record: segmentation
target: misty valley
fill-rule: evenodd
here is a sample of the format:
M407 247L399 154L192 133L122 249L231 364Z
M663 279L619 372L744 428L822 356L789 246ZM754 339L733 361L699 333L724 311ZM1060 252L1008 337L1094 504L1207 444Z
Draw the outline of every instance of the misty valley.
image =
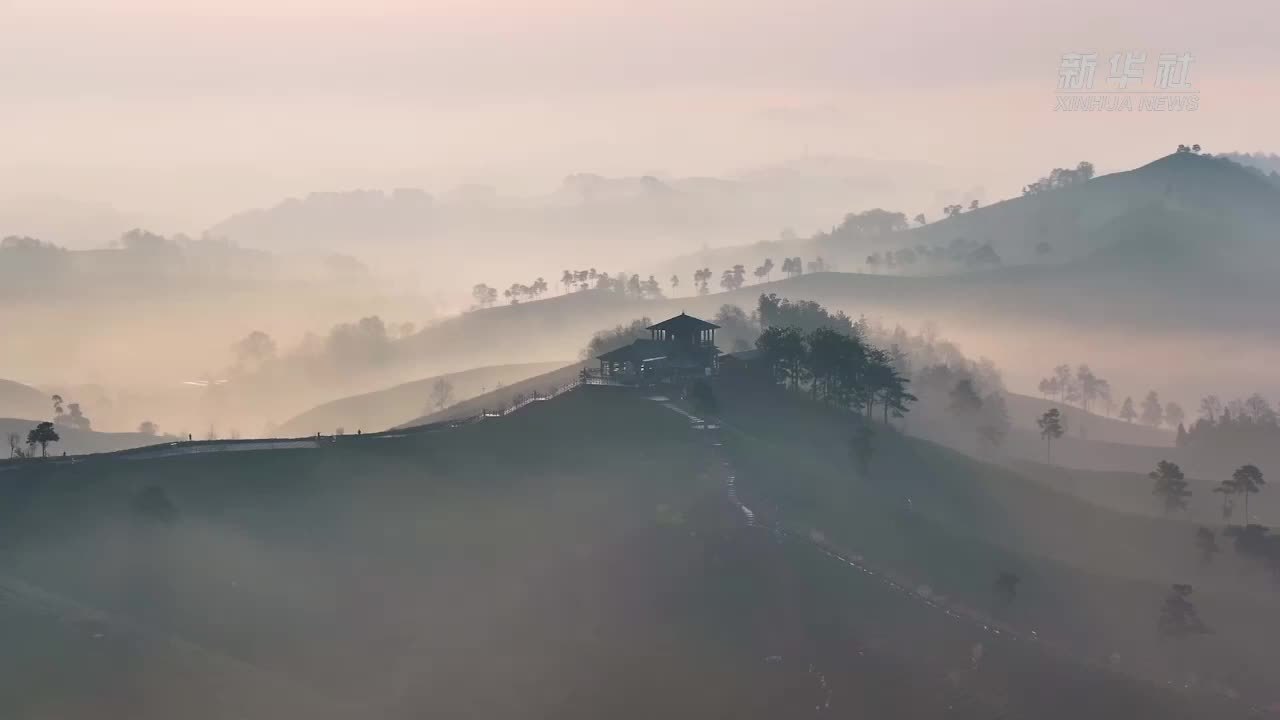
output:
M877 6L695 4L292 2L21 2L0 5L4 66L0 156L0 711L2 720L658 718L1280 718L1280 210L1280 155L1248 149L1274 142L1275 9L1227 0L1208 13L1134 0L1054 16L1036 5L960 9L932 0Z

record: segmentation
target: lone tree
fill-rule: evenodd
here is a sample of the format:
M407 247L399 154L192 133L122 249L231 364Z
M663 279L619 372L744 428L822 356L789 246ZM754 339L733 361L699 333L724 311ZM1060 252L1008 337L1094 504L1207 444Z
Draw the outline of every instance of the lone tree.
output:
M1158 427L1162 424L1164 417L1164 412L1157 393L1153 390L1146 395L1143 401L1141 418L1144 423L1153 427Z
M1063 437L1065 429L1060 411L1056 408L1049 408L1037 421L1041 435L1046 441L1046 462L1051 464L1051 445L1053 440Z
M1231 483L1235 493L1243 494L1245 507L1245 525L1249 524L1249 514L1248 507L1250 494L1258 493L1265 484L1262 473L1256 465L1246 464L1237 469L1232 476Z
M52 442L60 441L60 437L56 431L52 422L45 421L40 423L28 433L27 440L28 445L40 444L42 457L47 457L47 445Z
M1124 400L1118 414L1119 418L1131 424L1139 415L1135 409L1132 398L1127 396Z
M1199 616L1194 606L1188 598L1193 592L1192 586L1188 584L1174 584L1164 602L1157 623L1157 627L1161 634L1170 637L1183 637L1194 634L1204 634L1210 631Z
M1162 460L1158 464L1156 470L1149 473L1149 477L1155 481L1153 494L1161 497L1164 502L1166 514L1175 510L1187 510L1187 500L1192 494L1182 472L1177 464Z
M1220 481L1218 486L1213 489L1213 492L1223 494L1222 515L1224 522L1228 521L1233 513L1234 505L1234 496L1237 490L1234 478Z

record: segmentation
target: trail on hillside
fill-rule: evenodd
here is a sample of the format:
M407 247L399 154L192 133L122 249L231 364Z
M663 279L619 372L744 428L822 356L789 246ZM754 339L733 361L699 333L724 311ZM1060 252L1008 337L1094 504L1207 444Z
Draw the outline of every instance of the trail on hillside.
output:
M972 651L972 669L976 670L985 657L1003 643L1014 643L1056 659L1156 687L1161 685L1146 678L1089 658L1081 658L1063 648L1042 640L1034 629L1020 630L937 593L927 583L916 581L891 568L877 567L862 555L841 550L832 544L817 530L799 533L749 507L739 493L736 472L722 440L723 426L720 421L709 421L694 415L662 397L664 407L688 418L692 429L703 433L720 471L720 479L728 500L741 513L747 527L769 533L777 543L792 542L806 546L860 574L866 579L925 611L943 616L974 633L975 639ZM1251 713L1260 711L1260 706L1232 700L1241 709ZM1167 681L1165 687L1192 692L1189 688ZM963 693L963 685L953 688ZM823 676L822 682L825 689L827 680Z

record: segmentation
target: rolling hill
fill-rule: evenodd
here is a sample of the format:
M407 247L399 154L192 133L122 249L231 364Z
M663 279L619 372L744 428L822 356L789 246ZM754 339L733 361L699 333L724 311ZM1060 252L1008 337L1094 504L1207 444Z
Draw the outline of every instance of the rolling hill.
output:
M75 465L32 464L0 476L0 624L6 631L0 705L7 717L270 717L742 717L794 717L821 708L844 714L904 717L1237 717L1245 709L1202 692L1180 693L1069 659L1034 641L1019 641L955 619L800 542L750 524L725 495L725 461L733 464L752 495L792 487L777 517L791 524L798 505L849 481L804 460L815 447L813 409L784 403L776 419L730 409L725 417L767 424L726 432L724 448L663 405L608 388L588 388L495 420L446 431L391 438L349 436L316 449L140 461L89 459ZM895 526L885 497L863 493L874 552L883 562L895 547L931 548L942 588L958 573L980 574L973 529L959 530L960 514L936 514L959 496L941 485L916 526ZM744 442L763 428L770 437L752 456L806 433L809 440L760 465L739 464ZM1028 573L1027 604L1055 599ZM799 468L782 483L763 479L777 461ZM963 487L979 466L947 458ZM938 456L920 445L911 447L928 469ZM823 512L844 513L851 507L840 501Z
M0 379L0 417L40 417L51 412L52 406L49 395L29 386L12 381Z
M284 437L309 436L319 432L330 434L338 427L351 432L362 429L367 432L381 431L421 415L433 405L433 386L441 380L453 387L449 406L465 401L490 389L511 384L562 367L565 363L551 362L482 367L401 384L384 390L352 396L325 403L300 414L281 425L276 434Z
M1227 664L1248 655L1261 664L1274 650L1268 642L1255 642L1249 629L1251 622L1265 622L1277 591L1273 578L1227 548L1214 564L1205 564L1194 549L1196 525L1181 517L1159 518L1122 513L1055 487L1060 477L1028 478L1038 468L1027 465L1016 471L972 460L953 451L875 425L869 475L860 475L849 458L850 418L798 394L732 384L716 392L743 501L801 534L817 534L838 548L897 569L911 585L927 584L932 592L954 598L969 606L996 612L991 586L998 573L1014 572L1022 579L1017 606L1000 611L1014 626L1037 628L1040 636L1096 658L1118 651L1136 672L1173 673L1167 649L1154 632L1154 613L1170 582L1193 583L1200 612L1214 616L1215 637L1196 643L1195 652ZM1259 693L1275 681L1259 675L1251 681Z
M550 395L559 389L576 381L585 365L578 363L560 367L548 372L497 388L462 401L444 409L414 418L397 426L399 428L409 428L442 421L473 417L487 411L494 411L510 407L518 403L521 399L531 397L537 394Z
M88 431L56 425L60 441L49 446L50 455L60 455L64 452L69 455L110 452L146 446L176 440L175 436L128 433ZM40 421L0 417L0 437L6 438L12 434L18 435L23 444L28 433ZM6 442L3 451L7 457L8 448Z

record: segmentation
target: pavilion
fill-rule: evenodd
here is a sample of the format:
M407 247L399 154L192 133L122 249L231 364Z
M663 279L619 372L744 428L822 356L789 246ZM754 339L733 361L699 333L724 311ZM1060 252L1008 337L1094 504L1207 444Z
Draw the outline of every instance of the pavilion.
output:
M662 382L678 382L711 375L715 373L720 352L715 345L715 332L720 326L683 313L647 328L651 335L650 339L638 339L629 345L597 356L600 363L599 376L605 380L629 384L650 384Z

